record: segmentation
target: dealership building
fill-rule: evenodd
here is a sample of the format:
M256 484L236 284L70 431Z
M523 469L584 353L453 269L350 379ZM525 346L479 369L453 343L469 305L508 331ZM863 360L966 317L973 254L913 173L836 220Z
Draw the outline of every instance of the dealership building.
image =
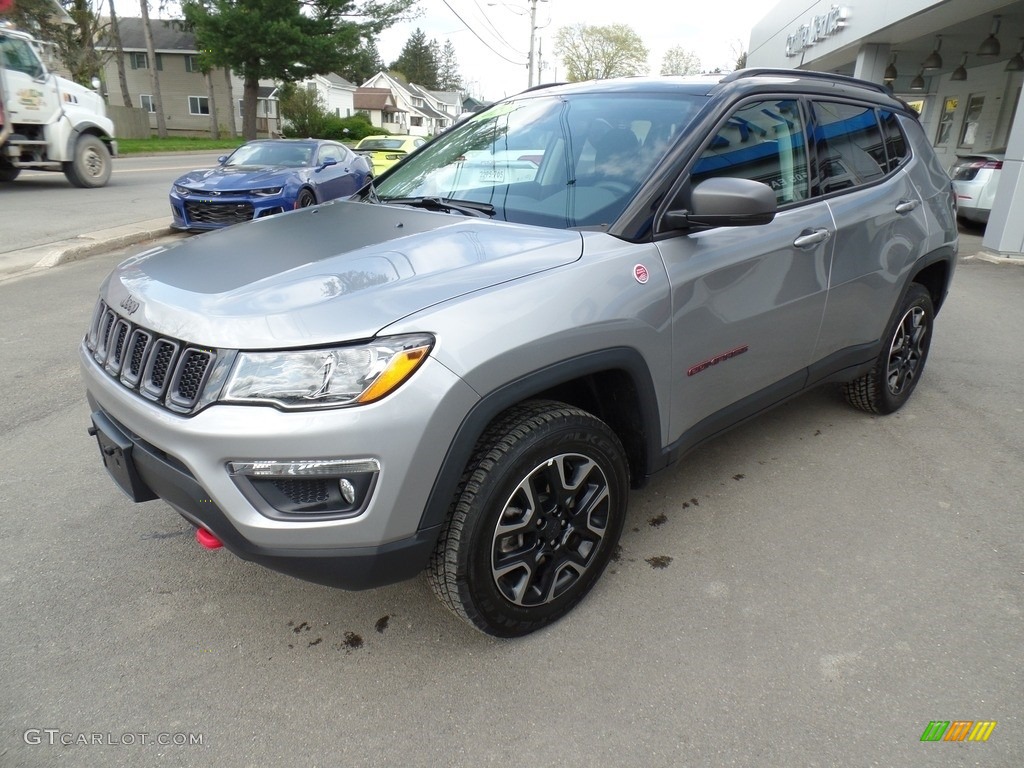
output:
M783 67L835 72L889 85L894 93L918 109L923 125L947 170L958 156L992 150L1005 151L997 192L983 240L983 250L997 256L1018 258L1024 255L1024 112L1019 106L1024 70L1024 2L1006 3L987 0L884 0L845 5L821 0L780 0L751 31L747 67Z

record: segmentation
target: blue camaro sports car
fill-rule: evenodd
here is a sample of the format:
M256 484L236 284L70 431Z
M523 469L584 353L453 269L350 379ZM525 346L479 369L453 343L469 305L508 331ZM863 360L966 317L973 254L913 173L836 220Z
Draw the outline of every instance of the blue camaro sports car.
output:
M226 157L220 158L218 167L191 171L175 181L170 192L174 228L192 231L217 229L233 224L312 205L353 194L372 178L372 166L369 160L337 142L311 139L269 139L248 142Z

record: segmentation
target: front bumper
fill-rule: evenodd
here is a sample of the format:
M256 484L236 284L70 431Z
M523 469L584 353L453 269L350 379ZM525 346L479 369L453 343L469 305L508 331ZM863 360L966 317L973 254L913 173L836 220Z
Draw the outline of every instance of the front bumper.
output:
M296 195L288 191L273 197L256 197L245 194L231 194L216 196L204 196L197 194L184 197L173 191L169 195L172 212L172 227L184 231L209 231L224 228L231 225L274 215L295 209Z
M408 537L382 545L344 548L300 549L260 546L244 538L187 469L170 461L156 449L124 431L102 411L93 411L93 424L105 437L129 446L138 485L139 500L160 497L192 524L209 530L236 556L291 576L315 583L351 590L374 588L414 577L426 566L439 532L439 527L421 530Z
M175 414L125 388L100 367L83 344L79 358L95 426L129 449L142 492L134 495L136 501L159 496L192 523L210 530L236 555L309 581L356 590L407 579L425 567L439 529L420 527L423 512L444 456L435 446L450 444L453 434L477 398L471 389L443 366L429 359L409 382L379 402L365 406L319 411L283 412L270 407L214 404L190 416ZM373 458L381 468L368 500L355 515L331 518L270 516L254 505L244 485L232 477L229 467L232 462Z

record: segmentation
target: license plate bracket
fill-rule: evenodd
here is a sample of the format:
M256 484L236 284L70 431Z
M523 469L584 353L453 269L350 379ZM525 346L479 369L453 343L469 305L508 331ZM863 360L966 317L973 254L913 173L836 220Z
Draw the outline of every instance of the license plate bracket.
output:
M133 456L133 443L110 420L100 413L93 413L92 418L93 426L89 431L96 439L99 447L102 461L108 473L120 489L135 502L143 502L158 498L140 476Z

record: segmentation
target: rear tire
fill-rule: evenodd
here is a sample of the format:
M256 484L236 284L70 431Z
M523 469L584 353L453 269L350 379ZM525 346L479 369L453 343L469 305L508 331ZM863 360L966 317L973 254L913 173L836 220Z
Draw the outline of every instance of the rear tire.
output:
M893 413L905 404L916 387L925 366L930 345L934 315L932 300L927 290L919 284L912 283L886 336L888 340L871 370L867 374L844 385L844 394L849 404L866 411L878 414Z
M20 173L21 169L7 164L1 161L0 162L0 183L7 183L12 182L17 178Z
M496 419L481 438L466 469L450 515L443 528L428 568L428 577L435 594L453 612L483 632L500 637L522 636L555 622L579 603L598 580L617 545L625 519L629 483L627 460L620 441L608 426L586 411L555 401L531 401L510 409Z
M64 173L69 182L73 185L80 188L95 188L104 186L109 180L112 169L112 161L109 150L102 140L92 134L81 134L76 142L73 160L63 164Z

